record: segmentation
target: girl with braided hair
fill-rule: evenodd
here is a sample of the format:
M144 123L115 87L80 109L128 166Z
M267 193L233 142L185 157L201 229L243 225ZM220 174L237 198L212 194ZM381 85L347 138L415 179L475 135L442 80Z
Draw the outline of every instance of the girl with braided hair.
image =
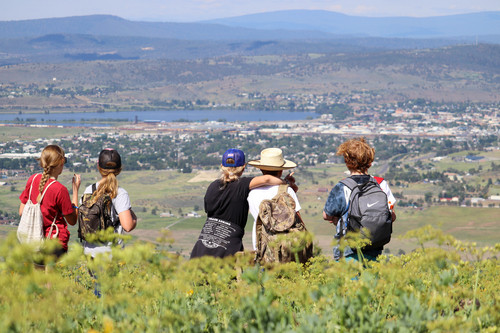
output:
M38 161L43 170L43 174L35 174L30 177L27 182L24 190L19 197L21 202L18 215L22 215L23 209L29 198L34 203L41 201L41 210L43 217L43 229L45 238L57 238L61 246L54 254L59 256L67 252L70 235L67 224L75 225L77 221L77 212L78 192L81 182L80 175L74 175L72 181L72 200L70 197L68 189L63 185L57 181L58 177L62 172L66 161L64 150L60 147L56 145L49 145L44 148Z

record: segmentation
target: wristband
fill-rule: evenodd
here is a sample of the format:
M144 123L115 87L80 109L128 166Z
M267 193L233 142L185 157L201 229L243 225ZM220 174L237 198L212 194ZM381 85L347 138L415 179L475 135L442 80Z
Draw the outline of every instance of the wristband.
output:
M77 206L73 204L72 206L73 207L71 208L78 209L78 206Z

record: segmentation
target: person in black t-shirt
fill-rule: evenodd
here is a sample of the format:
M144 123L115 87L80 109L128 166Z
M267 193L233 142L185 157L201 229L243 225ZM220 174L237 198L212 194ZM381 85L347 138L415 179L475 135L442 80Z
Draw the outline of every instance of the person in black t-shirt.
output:
M209 185L204 198L204 206L207 218L199 237L191 253L191 259L207 255L222 258L244 250L242 241L248 216L248 205L247 198L251 189L266 185L278 185L283 183L282 179L269 175L254 177L241 177L246 166L244 152L238 149L229 149L223 154L221 169L221 176Z

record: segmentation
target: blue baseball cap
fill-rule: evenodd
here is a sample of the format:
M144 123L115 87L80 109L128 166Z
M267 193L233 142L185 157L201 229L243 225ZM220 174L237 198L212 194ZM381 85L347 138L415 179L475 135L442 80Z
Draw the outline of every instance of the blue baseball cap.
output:
M245 164L245 156L243 151L242 150L231 148L233 149L229 149L223 154L222 161L222 165L225 167L237 167L244 166Z

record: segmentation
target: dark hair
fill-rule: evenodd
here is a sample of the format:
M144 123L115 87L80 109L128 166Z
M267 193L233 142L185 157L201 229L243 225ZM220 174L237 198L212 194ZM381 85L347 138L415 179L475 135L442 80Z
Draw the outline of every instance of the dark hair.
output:
M115 150L111 148L106 148L101 151L99 155L99 160L98 164L100 168L105 169L117 169L121 168L121 158L118 152Z
M265 175L270 175L275 177L279 177L280 175L283 171L284 170L272 170L274 171L269 170L265 170L261 169L261 172Z

